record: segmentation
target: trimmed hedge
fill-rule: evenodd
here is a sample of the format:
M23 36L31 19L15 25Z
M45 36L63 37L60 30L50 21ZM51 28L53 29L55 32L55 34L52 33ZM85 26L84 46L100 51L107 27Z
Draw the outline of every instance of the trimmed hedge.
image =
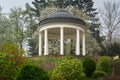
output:
M84 57L83 64L84 72L86 75L86 77L91 77L94 72L96 69L96 64L94 60L90 57L86 57L85 59Z
M19 72L16 78L16 80L49 80L48 74L41 68L38 67L34 65L26 64L28 65L23 66Z

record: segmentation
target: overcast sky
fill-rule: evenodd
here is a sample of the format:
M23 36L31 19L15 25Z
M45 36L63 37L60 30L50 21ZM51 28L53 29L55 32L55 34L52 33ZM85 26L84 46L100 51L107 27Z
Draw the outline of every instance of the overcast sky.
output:
M8 13L10 9L10 8L17 7L22 7L24 10L25 6L24 8L25 4L26 3L30 3L30 5L32 1L35 1L33 0L2 0L0 1L0 5L3 9L3 12L6 13ZM94 7L97 8L102 8L103 4L104 1L107 1L105 0L93 0L94 2ZM112 1L117 1L118 2L120 0L114 0Z

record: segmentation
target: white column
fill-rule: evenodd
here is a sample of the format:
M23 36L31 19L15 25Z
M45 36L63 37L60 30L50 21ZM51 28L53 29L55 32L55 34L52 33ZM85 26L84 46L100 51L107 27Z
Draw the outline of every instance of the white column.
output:
M49 55L48 52L48 33L47 28L44 32L44 55Z
M83 35L82 40L82 55L85 56L86 55L85 52L85 33L83 33L82 37Z
M39 56L43 55L42 54L42 35L40 31L39 36Z
M76 55L80 55L80 31L78 30L76 30Z
M60 55L64 55L64 28L60 28Z

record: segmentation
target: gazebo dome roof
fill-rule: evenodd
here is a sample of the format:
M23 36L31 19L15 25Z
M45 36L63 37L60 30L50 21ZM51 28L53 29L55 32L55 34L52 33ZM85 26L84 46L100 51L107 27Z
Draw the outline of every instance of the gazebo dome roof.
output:
M69 11L64 10L60 10L56 12L52 14L51 14L46 18L40 21L40 25L51 23L64 22L75 23L85 25L85 22L82 20L78 18L71 13L67 12Z
M67 12L69 11L64 10L60 10L56 12L55 13L48 16L48 18L57 18L61 17L66 18L77 18L77 17L73 15L74 14Z

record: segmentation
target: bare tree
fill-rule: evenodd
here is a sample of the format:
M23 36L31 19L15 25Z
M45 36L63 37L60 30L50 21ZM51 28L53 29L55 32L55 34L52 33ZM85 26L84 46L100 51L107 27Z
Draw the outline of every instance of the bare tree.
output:
M104 2L104 5L102 10L100 10L100 19L102 24L101 31L102 32L103 32L106 37L108 44L111 44L114 40L116 38L120 35L120 31L119 33L120 29L120 6L118 2L107 0L108 1Z

